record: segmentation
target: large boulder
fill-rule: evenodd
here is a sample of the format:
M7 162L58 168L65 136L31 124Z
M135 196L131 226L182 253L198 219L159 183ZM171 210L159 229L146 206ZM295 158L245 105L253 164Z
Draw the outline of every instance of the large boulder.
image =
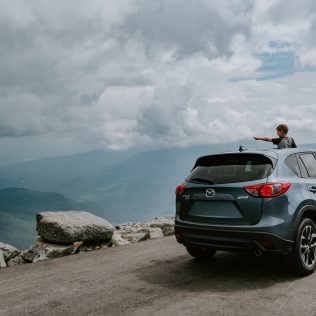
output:
M54 243L69 244L78 241L91 241L100 242L110 240L114 232L114 227L109 222L102 218L94 215L88 212L76 211L59 211L57 212L41 212L36 215L37 223L37 233L45 240Z

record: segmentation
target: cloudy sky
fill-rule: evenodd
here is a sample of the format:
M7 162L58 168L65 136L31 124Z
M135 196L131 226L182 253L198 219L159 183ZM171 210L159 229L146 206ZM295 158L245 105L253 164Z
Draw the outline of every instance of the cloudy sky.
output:
M316 2L312 0L227 1L219 0L92 0L86 1L0 0L0 163L83 151L95 148L121 149L128 148L152 148L233 141L258 136L275 136L275 125L285 122L290 125L290 133L298 143L315 142L316 118Z

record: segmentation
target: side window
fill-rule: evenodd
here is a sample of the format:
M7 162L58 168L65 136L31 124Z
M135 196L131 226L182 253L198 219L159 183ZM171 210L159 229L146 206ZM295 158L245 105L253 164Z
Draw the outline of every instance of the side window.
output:
M294 153L286 158L285 163L296 175L300 177L301 175L299 166L297 161L296 156Z
M300 168L301 176L304 178L310 177L309 176L306 169L305 165L303 163L302 159L298 156L297 155L297 160Z
M301 158L305 166L310 177L315 177L316 179L316 161L315 156L311 153L307 153L309 154L300 154L300 158Z

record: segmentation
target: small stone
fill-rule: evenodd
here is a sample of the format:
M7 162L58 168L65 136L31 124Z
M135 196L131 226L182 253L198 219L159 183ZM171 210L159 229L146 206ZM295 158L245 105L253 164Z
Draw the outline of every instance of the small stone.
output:
M4 257L5 261L9 261L9 260L14 258L15 257L19 254L20 254L20 251L14 247L8 244L7 244L0 242L0 250L2 250Z
M7 262L7 265L10 267L17 266L15 265L25 264L26 262L22 257L20 253L19 255L18 255L12 259Z
M155 220L151 221L150 222L150 227L157 227L162 229L163 227L168 226L174 226L174 220L168 218L164 218L160 217L162 218L156 218Z
M141 239L138 241L142 241L150 239L155 239L164 237L164 235L161 229L159 228L150 228L146 235Z
M119 231L120 234L122 235L126 234L135 233L137 232L137 228L136 228L132 226L124 226L126 227L122 227Z
M130 242L122 237L117 231L115 231L112 237L111 242L111 246L119 246L129 244Z
M158 238L165 236L170 236L174 234L174 216L166 216L164 217L155 217L154 219L142 222L134 223L128 223L120 224L116 226L116 232L124 239L132 243L142 241L147 239L151 239ZM152 232L151 229L155 229ZM160 230L155 230L157 228Z
M27 250L23 250L21 253L21 255L22 259L29 263L33 262L33 261L35 257L35 253L32 251Z
M78 241L73 243L74 248L78 248L82 246L83 245L83 241Z
M5 260L4 253L1 249L0 251L0 268L4 268L7 267L6 261Z
M87 246L83 244L78 250L78 253L82 253L87 251Z
M111 241L108 242L96 245L95 248L97 247L104 248L111 247Z
M141 241L145 237L148 232L147 230L146 232L132 233L123 235L123 238L130 242L131 243L135 243Z
M127 226L131 226L134 224L131 222L124 222L126 223L122 223L115 226L116 229L120 229L126 227Z
M73 245L74 252L77 253L79 252L79 248L83 245L83 241L76 241L78 242L74 242Z
M166 226L162 228L162 229L164 236L170 236L174 235L174 227L173 225L171 226Z

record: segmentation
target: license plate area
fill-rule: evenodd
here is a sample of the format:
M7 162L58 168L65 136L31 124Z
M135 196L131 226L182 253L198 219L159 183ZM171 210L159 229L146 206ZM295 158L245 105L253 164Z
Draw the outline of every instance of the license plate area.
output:
M189 211L189 215L196 217L204 217L232 219L243 219L242 215L233 201L194 201Z

